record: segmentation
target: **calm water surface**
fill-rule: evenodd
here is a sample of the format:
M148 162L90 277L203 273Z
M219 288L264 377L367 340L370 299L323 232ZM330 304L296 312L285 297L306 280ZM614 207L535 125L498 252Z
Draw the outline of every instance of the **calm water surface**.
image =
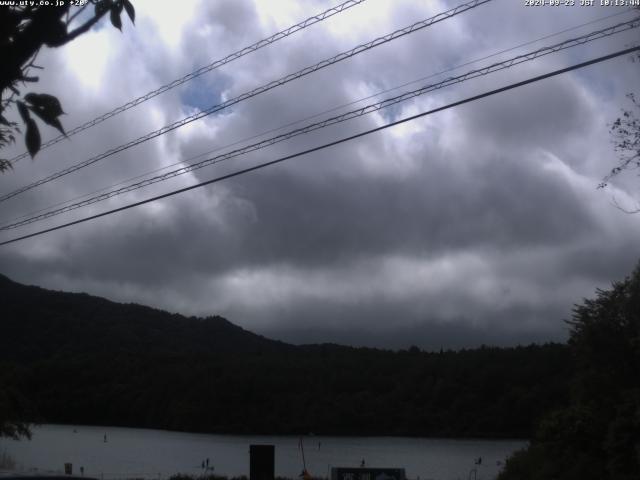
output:
M207 457L216 474L231 476L249 475L249 444L275 444L275 475L297 478L302 469L302 459L298 445L299 437L277 436L213 435L127 428L57 425L44 425L34 429L32 441L0 440L0 456L3 452L11 456L20 470L62 472L66 462L73 463L73 474L79 474L82 465L85 475L108 479L134 477L152 479L163 479L175 473L203 474L201 464ZM408 478L426 480L473 479L482 480L495 478L506 457L526 445L526 441L518 440L499 441L479 440L460 440L390 437L338 437L308 436L303 438L307 468L313 475L327 477L330 466L357 467L364 458L367 467L404 467ZM482 458L481 466L473 463L478 457Z

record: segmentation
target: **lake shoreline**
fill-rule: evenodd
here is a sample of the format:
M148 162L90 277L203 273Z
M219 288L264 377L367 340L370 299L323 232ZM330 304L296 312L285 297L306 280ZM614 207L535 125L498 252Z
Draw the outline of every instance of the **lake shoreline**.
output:
M300 435L221 435L163 430L69 424L44 424L33 428L33 435L31 441L17 441L0 438L0 451L4 451L15 460L16 470L36 472L63 472L65 463L73 464L73 473L103 480L137 479L152 480L166 480L177 474L199 477L209 473L230 479L246 475L250 468L249 455L250 445L273 444L275 456L275 476L284 478L297 479L304 467L315 478L328 478L332 467L358 468L365 460L367 468L405 468L407 478L457 479L466 477L473 468L479 472L478 479L488 480L494 478L508 457L514 452L527 447L528 441L426 438L387 436L380 437L307 435L302 437L306 464L303 464ZM475 464L482 457L482 465ZM211 470L206 470L208 459Z
M125 429L131 429L172 433L211 435L253 436L260 437L293 438L335 437L340 438L378 438L382 439L389 438L409 438L416 439L473 441L477 440L486 441L505 441L530 442L529 438L514 437L506 436L456 436L438 435L430 436L400 433L386 434L333 433L329 432L315 433L317 432L299 433L281 433L234 431L205 431L181 430L125 424L117 425L101 425L77 423L51 422L29 422L30 425L36 427L44 425L59 426L103 428L108 429L116 428Z

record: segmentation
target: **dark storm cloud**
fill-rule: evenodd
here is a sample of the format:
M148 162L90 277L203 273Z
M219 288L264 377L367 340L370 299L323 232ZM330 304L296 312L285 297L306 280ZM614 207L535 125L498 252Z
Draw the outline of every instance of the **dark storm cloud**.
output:
M457 348L484 343L497 345L524 344L534 341L562 341L566 334L566 326L562 320L570 317L570 306L554 300L544 292L547 302L541 305L523 303L512 305L509 296L518 296L516 278L503 277L500 284L480 287L488 296L483 299L475 298L468 293L488 279L479 272L492 273L481 268L476 272L462 266L462 261L459 270L469 277L452 282L442 291L430 291L432 286L441 282L442 271L421 277L413 293L399 300L396 296L394 278L378 279L382 286L373 293L364 291L359 300L348 301L341 296L340 301L327 302L312 295L289 299L266 312L270 321L256 324L253 328L266 335L274 336L298 343L313 342L331 342L338 338L351 345L403 348L414 345L429 349L444 348ZM534 291L538 288L534 284L525 286ZM345 289L352 293L352 285L345 285Z
M568 77L556 77L537 84L530 85L518 90L508 92L474 104L460 108L459 115L463 122L463 129L473 131L477 139L486 138L493 144L509 150L520 150L562 146L562 142L568 142L577 135L582 136L590 127L590 110L577 90L575 82ZM489 85L489 81L480 82Z
M594 220L564 183L552 173L539 171L536 159L508 158L486 165L480 165L462 175L456 173L453 158L432 151L408 178L345 176L310 180L292 173L305 167L281 168L253 174L227 184L223 189L228 192L215 206L214 222L204 209L194 209L183 200L170 204L165 213L171 220L131 222L130 229L113 230L97 225L85 233L82 240L69 239L75 256L57 258L61 268L67 262L70 274L78 265L92 265L107 279L133 279L154 283L179 273L211 271L221 273L227 270L283 262L310 267L393 253L437 255L460 249L495 247L502 248L546 246L579 240L597 228ZM348 166L350 159L339 153L331 159L309 158L303 162L330 162ZM123 252L124 256L95 256L95 251ZM382 161L394 162L387 153Z

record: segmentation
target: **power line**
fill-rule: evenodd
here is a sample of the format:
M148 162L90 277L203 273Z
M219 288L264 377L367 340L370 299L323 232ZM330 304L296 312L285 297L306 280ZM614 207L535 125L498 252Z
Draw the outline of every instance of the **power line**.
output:
M80 132L92 127L108 119L187 82L231 62L287 37L295 33L364 2L366 0L348 0L348 1L317 14L295 25L289 27L255 43L239 50L183 76L152 91L95 118L66 132L66 135L60 135L42 144L40 151ZM28 151L9 160L14 163L28 156Z
M82 223L119 212L166 198L198 188L238 176L273 165L350 141L410 121L445 110L526 85L591 65L595 64L640 50L640 47L632 47L590 60L515 83L455 102L399 120L322 145L243 169L190 186L175 190L170 192L104 212L26 235L1 242L0 246L9 244Z
M433 78L469 65L510 52L535 43L609 19L630 13L634 9L628 9L623 11L611 14L552 33L488 55L465 62L411 81L400 84L350 102L342 104L297 120L261 132L212 149L172 164L151 170L96 190L20 215L9 220L6 225L0 227L1 231L10 222L14 222L66 204L80 200L144 177L182 164L191 162L208 155L284 129L321 116L356 104L422 81Z
M383 36L310 66L235 97L222 103L196 113L129 142L106 151L98 155L13 191L0 197L0 202L5 201L17 195L74 172L108 157L166 133L260 94L344 60L371 49L406 35L410 34L491 1L492 0L473 0L466 3Z
M138 182L44 213L0 227L0 231L13 229L50 218L71 211L172 178L258 150L292 138L372 113L436 90L492 73L563 50L577 46L635 28L640 27L640 17L600 30L596 31L524 54L454 77L449 78L437 83L424 86L418 89L359 108L261 141L166 173L142 180Z

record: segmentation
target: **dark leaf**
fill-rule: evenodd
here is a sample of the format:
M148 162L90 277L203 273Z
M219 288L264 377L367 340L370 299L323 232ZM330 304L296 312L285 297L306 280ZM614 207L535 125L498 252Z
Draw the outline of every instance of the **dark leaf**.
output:
M10 127L11 125L5 118L4 116L0 115L0 123L6 126L8 126Z
M59 119L55 118L51 123L50 125L57 129L62 134L66 137L66 133Z
M120 13L117 5L113 5L111 9L110 16L111 22L113 26L120 30L122 29L122 23L120 17Z
M135 10L133 6L129 0L123 0L124 4L124 8L126 11L131 21L131 22L135 24Z
M46 111L47 115L53 117L57 117L63 114L64 112L58 99L54 96L47 94L42 94L30 93L24 96L25 100L38 109Z
M64 135L67 135L62 125L58 118L54 116L50 116L46 110L34 108L35 107L30 107L31 111L37 115L42 121L49 125L54 127Z
M63 45L65 41L67 33L67 27L65 23L60 19L54 19L56 20L46 23L45 29L42 33L44 40L45 45L52 47L57 47Z
M13 169L13 167L12 163L5 159L0 159L0 172L3 172L9 169Z
M26 123L27 129L26 128L25 140L28 151L32 158L35 156L40 149L41 145L41 139L39 131L37 125L33 119L28 119Z
M109 8L109 2L106 0L99 0L95 5L95 14L96 16L100 16L106 12Z
M23 122L27 123L30 119L30 115L27 107L23 102L19 101L16 102L18 110L18 111L23 121Z

